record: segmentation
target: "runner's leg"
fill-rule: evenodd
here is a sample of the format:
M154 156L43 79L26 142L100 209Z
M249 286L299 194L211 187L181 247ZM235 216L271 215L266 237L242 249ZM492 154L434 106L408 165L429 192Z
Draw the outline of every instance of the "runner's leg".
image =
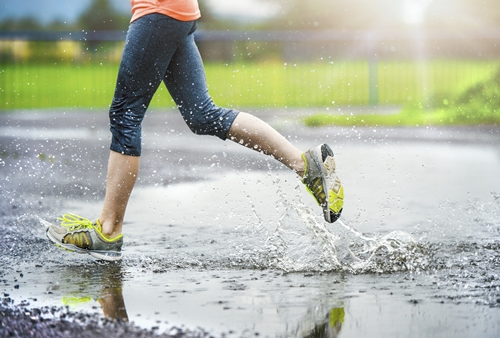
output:
M208 93L203 63L193 38L190 34L179 47L174 55L170 64L164 81L171 95L188 125L194 133L214 135L224 140L228 138L235 142L252 149L272 156L301 176L304 170L304 164L301 151L294 146L284 137L267 123L252 115L218 107L213 102Z
M250 114L244 113L240 113L233 122L228 134L228 138L251 149L262 152L267 155L271 155L280 162L296 172L301 178L304 171L304 162L302 158L302 152L292 144L282 135L269 125L260 119Z
M102 227L102 232L109 238L114 238L122 233L122 229L123 221L128 201L136 181L137 176L139 171L140 157L125 155L114 151L110 151L108 166L106 185L106 193L101 213L99 217Z
M102 232L109 237L113 238L121 233L124 215L128 201L138 175L141 151L141 124L150 102L159 85L163 79L171 59L177 48L179 43L193 28L195 22L182 22L160 14L151 14L134 21L130 26L119 71L114 98L110 110L110 121L112 136L111 150L109 158L105 197L102 210L99 219L102 225Z

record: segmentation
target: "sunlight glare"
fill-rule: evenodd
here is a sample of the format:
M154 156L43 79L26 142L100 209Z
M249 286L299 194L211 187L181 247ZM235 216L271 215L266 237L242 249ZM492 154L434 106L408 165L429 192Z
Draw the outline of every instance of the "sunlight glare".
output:
M413 25L417 25L422 23L425 15L425 11L432 1L433 0L404 0L403 7L403 21L408 24Z

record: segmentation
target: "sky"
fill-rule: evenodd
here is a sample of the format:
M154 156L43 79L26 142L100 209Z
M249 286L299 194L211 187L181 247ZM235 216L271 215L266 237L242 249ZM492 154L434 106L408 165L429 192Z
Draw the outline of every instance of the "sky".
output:
M43 23L47 23L57 19L68 22L73 22L84 9L90 4L91 0L66 1L64 0L0 0L0 21L7 17L15 18L28 17L36 18ZM123 4L129 5L129 1L117 0L111 0L116 4L123 8Z
M0 0L0 21L8 17L16 18L25 17L33 17L38 18L40 22L47 23L57 19L68 22L73 22L84 9L90 4L91 0L80 0L76 1L60 0ZM272 4L257 0L206 0L216 15L244 17L251 19L263 18L273 14L276 9ZM130 11L130 0L111 0L115 7L126 13Z

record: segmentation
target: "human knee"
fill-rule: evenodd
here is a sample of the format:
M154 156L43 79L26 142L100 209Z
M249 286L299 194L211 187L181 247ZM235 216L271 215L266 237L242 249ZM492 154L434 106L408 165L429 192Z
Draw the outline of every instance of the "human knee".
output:
M231 109L221 108L211 104L209 105L194 107L194 109L184 109L180 107L181 112L186 123L192 132L199 135L209 135L218 137L223 140L225 140L232 124L239 112Z

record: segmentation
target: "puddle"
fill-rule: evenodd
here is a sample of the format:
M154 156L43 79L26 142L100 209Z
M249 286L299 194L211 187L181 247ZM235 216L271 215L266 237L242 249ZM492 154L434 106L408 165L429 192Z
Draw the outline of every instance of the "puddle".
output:
M323 222L320 210L293 174L270 166L264 157L225 143L221 149L217 140L205 139L202 152L193 140L197 137L184 134L179 140L173 134L150 145L151 153L141 169L141 178L131 198L124 228L124 260L117 264L103 264L84 256L67 254L48 244L36 215L52 221L62 212L73 212L89 217L99 214L103 190L102 161L96 158L90 167L81 153L74 159L74 149L84 149L87 154L102 153L101 146L88 140L74 141L69 149L60 141L39 140L35 134L28 146L10 136L2 139L1 231L0 301L8 305L23 303L26 308L59 307L101 317L125 319L141 327L164 332L176 327L186 330L201 328L214 336L239 337L379 337L392 336L419 337L496 337L500 335L500 157L497 144L430 142L436 135L427 135L424 141L401 141L399 129L397 140L351 140L335 145L339 169L346 191L346 203L342 219L332 225ZM48 154L56 154L52 162L39 157L42 148ZM299 143L313 142L316 131L311 131ZM378 130L390 135L392 130ZM47 317L59 315L48 311ZM19 130L8 135L21 135Z
M493 336L500 331L500 324L492 319L499 314L500 286L498 276L499 240L480 235L471 242L467 235L457 242L457 237L441 236L440 230L418 235L398 230L385 235L363 234L351 227L346 219L331 225L325 224L315 212L319 208L309 201L293 176L251 172L245 173L227 173L211 180L153 187L140 187L134 192L125 229L124 261L118 264L100 264L85 256L65 255L45 242L41 227L33 232L39 237L45 263L35 268L28 262L21 263L22 278L13 274L4 275L4 291L13 299L27 299L34 306L54 305L67 306L74 311L125 319L145 328L155 327L161 332L177 327L190 330L201 328L213 334L240 337L260 336L279 337L350 337L369 334L373 337L413 332L407 336L433 336L473 334L478 326L485 336ZM500 197L491 193L489 201L471 203L462 212L461 222L482 232L496 235L500 226ZM65 207L94 215L99 209L99 203L69 201ZM242 186L238 194L228 193L236 185ZM435 207L441 210L449 208L446 203ZM222 204L213 206L213 200L224 200ZM28 216L22 223L33 224Z

